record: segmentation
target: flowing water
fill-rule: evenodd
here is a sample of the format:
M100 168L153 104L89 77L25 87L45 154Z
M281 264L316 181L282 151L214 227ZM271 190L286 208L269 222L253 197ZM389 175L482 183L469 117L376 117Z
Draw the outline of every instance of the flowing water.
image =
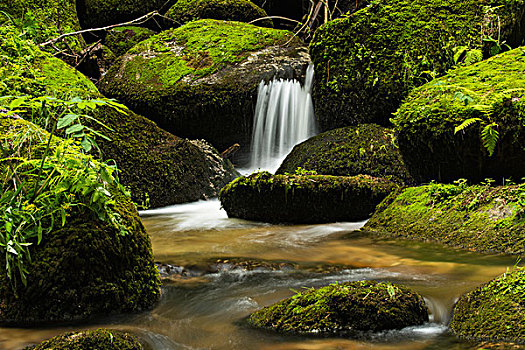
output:
M304 86L297 80L274 79L267 84L262 80L259 86L252 138L250 168L255 170L259 168L271 171L276 170L280 163L295 145L314 135L316 131L314 111L311 95L311 91L314 71L313 65L310 65L307 70Z
M453 250L430 244L373 239L364 234L356 232L365 222L312 225L271 225L228 218L216 199L147 211L140 213L152 240L156 261L172 265L173 274L165 279L160 303L152 310L144 313L101 319L93 323L63 327L59 326L32 329L0 328L0 349L17 349L67 331L87 328L108 327L130 331L139 335L154 349L470 349L471 345L458 341L448 333L447 326L454 301L463 293L500 274L514 264L514 258L483 255ZM294 290L362 279L394 282L409 286L424 296L432 313L432 321L426 325L370 335L358 340L280 335L247 327L242 321L249 313L293 294Z

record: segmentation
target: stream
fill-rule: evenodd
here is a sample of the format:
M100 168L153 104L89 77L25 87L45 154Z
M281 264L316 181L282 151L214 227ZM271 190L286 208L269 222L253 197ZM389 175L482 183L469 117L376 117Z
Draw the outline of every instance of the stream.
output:
M217 199L140 212L151 239L156 262L170 265L172 273L164 276L161 301L153 310L142 313L99 319L89 324L83 324L26 329L22 328L0 328L0 349L18 349L68 331L104 327L130 331L140 336L154 349L470 349L472 345L458 340L448 332L447 326L455 300L462 294L504 272L516 262L513 257L483 255L450 249L434 244L374 239L356 231L366 222L340 223L317 225L272 225L227 218ZM431 322L422 326L368 335L362 339L320 338L284 335L249 328L242 322L251 312L287 297L302 289L355 280L372 280L393 282L409 286L424 296L431 311Z

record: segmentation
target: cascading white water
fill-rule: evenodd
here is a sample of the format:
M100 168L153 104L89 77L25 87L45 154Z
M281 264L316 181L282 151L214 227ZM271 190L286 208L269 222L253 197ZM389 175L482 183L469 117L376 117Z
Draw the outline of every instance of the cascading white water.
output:
M311 94L314 69L312 64L307 69L304 87L296 80L275 79L266 84L263 80L259 86L252 139L250 168L275 171L280 163L295 145L307 139L316 133L315 119Z

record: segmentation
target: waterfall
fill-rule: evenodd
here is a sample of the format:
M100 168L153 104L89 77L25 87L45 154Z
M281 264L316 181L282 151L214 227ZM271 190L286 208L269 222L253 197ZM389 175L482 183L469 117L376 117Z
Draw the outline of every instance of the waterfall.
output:
M314 111L311 96L311 90L314 70L312 64L307 69L304 87L296 80L275 79L266 84L263 80L259 85L252 138L250 168L275 171L282 161L295 145L314 135L316 131Z

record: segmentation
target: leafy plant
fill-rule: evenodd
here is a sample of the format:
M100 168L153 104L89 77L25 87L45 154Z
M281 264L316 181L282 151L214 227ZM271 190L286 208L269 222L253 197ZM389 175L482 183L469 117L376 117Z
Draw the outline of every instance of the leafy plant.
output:
M13 118L14 113L30 111L39 113L33 117L52 125L49 135L29 123L23 132L17 131L0 141L0 211L1 215L0 234L0 251L5 253L7 275L12 282L12 286L16 293L16 283L12 280L16 273L25 286L27 273L26 264L32 260L28 247L33 244L38 244L53 230L65 225L68 217L74 213L90 213L95 218L108 223L114 227L123 235L128 232L120 216L113 208L115 202L110 190L126 192L118 179L118 171L115 163L96 161L92 155L85 154L96 145L94 136L106 137L81 123L82 119L89 119L102 124L86 114L76 114L72 111L93 108L102 104L108 104L120 109L120 105L112 101L74 99L66 101L46 96L38 98L22 97L2 97L1 102L12 108L10 112L0 109L0 118ZM70 138L64 140L54 135L57 130L61 130L63 135Z

